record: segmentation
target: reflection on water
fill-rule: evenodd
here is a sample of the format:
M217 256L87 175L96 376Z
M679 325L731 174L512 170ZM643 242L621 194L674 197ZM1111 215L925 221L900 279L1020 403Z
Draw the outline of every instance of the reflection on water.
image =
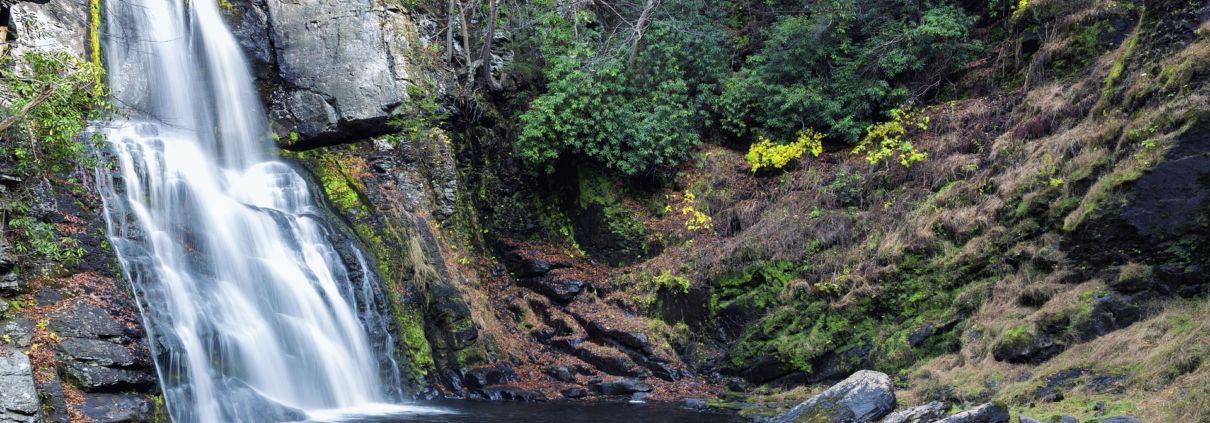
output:
M375 404L354 409L332 410L309 413L313 422L385 423L393 422L451 423L474 422L576 423L583 422L624 422L628 423L659 422L744 422L742 418L732 415L702 413L684 408L675 403L579 402L565 402L525 403L477 401L437 401L402 405Z

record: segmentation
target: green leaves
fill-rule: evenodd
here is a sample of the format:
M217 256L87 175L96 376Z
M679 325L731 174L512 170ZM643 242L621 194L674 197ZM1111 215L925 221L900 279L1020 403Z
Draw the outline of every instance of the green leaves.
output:
M604 42L600 34L582 29L573 31L575 23L560 19L553 13L544 20L555 24L542 31L545 91L531 102L527 110L520 116L521 132L518 138L518 152L528 162L552 172L554 162L567 153L595 160L623 174L632 175L668 169L684 160L700 141L698 129L707 114L700 108L709 96L694 90L711 82L708 75L685 73L681 64L687 60L684 36L662 26L663 22L654 23L647 45L642 49L634 69L626 69L626 49ZM577 15L576 21L590 20Z
M764 49L748 58L744 67L725 82L720 104L723 127L740 138L760 135L775 139L787 139L803 128L816 128L843 142L856 143L874 121L879 120L883 112L910 99L910 92L902 83L930 66L944 71L964 62L977 47L966 39L974 20L956 6L940 2L926 6L878 3L858 9L856 0L835 0L809 5L803 14L781 17L768 31Z
M106 94L98 82L103 78L103 70L96 64L83 61L65 52L42 52L34 51L16 57L13 66L0 69L0 92L15 97L0 113L6 123L11 123L2 134L7 141L0 152L15 155L22 170L35 170L47 173L62 173L75 162L85 159L88 148L78 136L95 113L107 108Z

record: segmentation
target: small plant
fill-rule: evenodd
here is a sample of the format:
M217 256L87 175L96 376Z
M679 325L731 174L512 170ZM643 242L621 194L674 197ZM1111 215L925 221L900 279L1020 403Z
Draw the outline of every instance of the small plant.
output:
M670 272L666 270L653 278L655 285L658 290L665 290L683 293L688 293L691 282L688 278Z
M809 153L817 158L822 152L822 142L824 135L807 128L797 132L797 138L794 142L786 144L778 144L762 136L758 137L758 141L750 146L749 150L745 157L751 166L754 173L764 168L782 169L792 161Z
M686 203L681 209L681 214L688 217L685 224L687 229L691 231L696 231L709 230L713 229L712 218L699 210L693 204L697 198L692 192L688 192L683 196Z
M854 154L865 154L867 160L871 165L876 165L892 157L906 168L917 162L928 159L928 153L918 151L906 136L909 130L914 128L922 131L928 129L929 117L923 116L920 112L910 108L891 110L891 121L873 125L867 128L867 134L853 151Z
M860 173L850 173L842 169L836 175L834 180L828 187L836 196L839 203L845 206L855 206L861 204L862 196L865 179Z

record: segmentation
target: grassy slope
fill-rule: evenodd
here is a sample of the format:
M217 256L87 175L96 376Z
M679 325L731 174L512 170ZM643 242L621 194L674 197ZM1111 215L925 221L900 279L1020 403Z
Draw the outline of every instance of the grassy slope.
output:
M1146 320L1092 341L1070 338L1068 350L1038 365L1005 363L992 357L995 346L1032 335L1046 318L1062 313L1075 329L1091 298L1107 291L1105 276L1070 254L1073 234L1090 229L1127 199L1125 187L1159 163L1206 106L1209 40L1184 2L1148 2L1146 6L1106 1L1075 2L1037 1L992 44L988 58L971 66L963 80L948 92L953 101L937 101L927 109L933 124L913 139L931 158L906 170L896 165L873 166L839 148L781 174L753 176L737 151L705 146L678 180L679 188L638 199L628 206L669 246L661 254L634 266L614 283L613 300L632 304L675 325L686 312L682 292L659 281L688 279L693 289L708 292L708 322L687 321L707 329L695 341L724 355L702 354L699 364L741 373L763 363L778 363L777 381L794 385L822 372L869 365L897 375L905 403L942 399L965 404L998 399L1035 414L1062 412L1091 417L1090 404L1105 400L1110 410L1161 416L1207 418L1205 394L1186 393L1185 387L1204 387L1206 338L1196 327L1206 320L1205 300L1153 300L1143 303ZM1030 393L1059 371L1074 367L1121 378L1109 388L1082 389L1090 377L1069 382L1066 400L1043 403ZM1096 266L1161 261L1150 252L1126 252ZM712 218L708 229L689 222L697 210ZM927 327L932 334L913 347L907 340ZM859 353L845 364L846 350ZM1034 52L1025 44L1040 37Z

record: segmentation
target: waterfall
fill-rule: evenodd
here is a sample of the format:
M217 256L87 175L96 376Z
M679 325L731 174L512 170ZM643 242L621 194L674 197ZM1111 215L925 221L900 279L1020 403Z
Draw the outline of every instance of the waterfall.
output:
M296 420L301 412L351 408L399 400L399 381L386 324L383 293L361 253L341 238L325 220L303 177L291 166L276 159L264 112L257 98L247 62L213 0L120 0L106 2L105 54L112 97L122 118L98 125L114 161L114 167L98 169L98 184L104 199L112 244L139 298L169 412L175 422L208 422Z

